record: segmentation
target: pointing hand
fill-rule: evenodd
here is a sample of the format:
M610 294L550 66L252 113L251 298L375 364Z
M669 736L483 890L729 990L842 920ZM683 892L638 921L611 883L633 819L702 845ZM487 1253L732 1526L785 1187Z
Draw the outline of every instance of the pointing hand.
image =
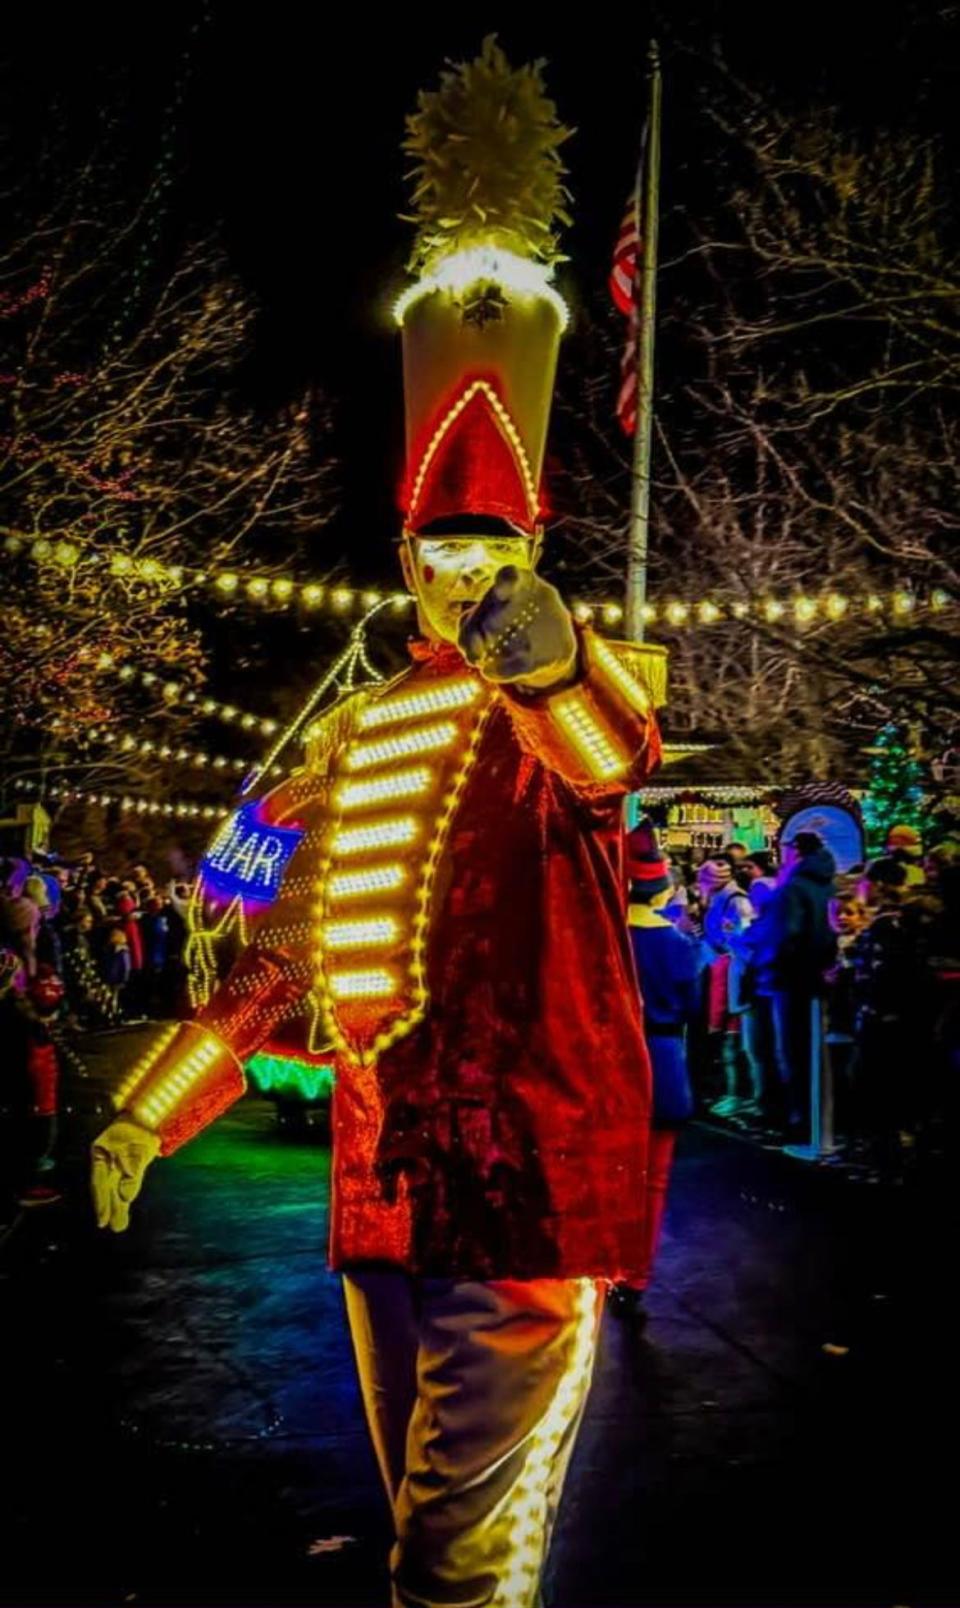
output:
M465 657L489 680L498 683L516 683L538 690L568 680L576 669L577 643L570 615L555 588L531 571L506 566L499 571L492 586L461 624L458 641Z

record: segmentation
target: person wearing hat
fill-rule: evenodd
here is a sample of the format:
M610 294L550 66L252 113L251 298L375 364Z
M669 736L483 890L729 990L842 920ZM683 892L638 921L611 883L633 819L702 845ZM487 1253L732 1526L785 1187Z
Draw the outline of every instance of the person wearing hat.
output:
M925 882L925 873L923 867L923 843L920 833L912 826L905 824L898 824L891 827L888 833L886 843L886 853L904 866L906 873L906 885L908 889L918 887Z
M637 1317L642 1313L642 1298L651 1275L660 1238L678 1131L693 1114L694 1102L687 1061L686 1036L700 1009L700 980L707 956L702 942L679 931L662 913L673 894L672 874L650 823L643 820L626 838L626 865L629 884L629 932L644 1014L644 1026L653 1075L653 1106L645 1200L645 1233L641 1265L633 1279L613 1286L612 1306L622 1314Z
M644 1189L652 1092L619 875L607 850L628 796L659 762L654 651L605 642L579 623L536 569L544 533L540 489L547 420L564 309L536 253L521 258L530 190L511 195L516 153L534 164L533 192L556 196L552 107L541 93L539 67L514 74L491 39L479 63L449 71L412 120L410 140L428 166L419 278L401 302L408 453L399 561L420 625L407 670L336 705L311 739L307 764L255 803L217 840L255 867L274 827L293 839L278 892L237 963L188 1025L162 1030L117 1093L117 1118L93 1144L93 1184L99 1224L122 1230L148 1163L187 1142L244 1092L243 1064L312 996L335 1063L330 1260L342 1274L361 1391L393 1519L392 1584L394 1608L534 1608L554 1517L589 1388L606 1281L642 1276L648 1252ZM453 176L472 200L459 218L434 196ZM494 190L500 232L506 207L518 230L483 239ZM466 115L470 138L450 135Z
M766 904L751 936L753 961L764 988L769 987L777 1081L776 1091L779 1121L789 1138L804 1141L809 1135L811 1087L814 1013L826 989L825 976L836 960L836 937L830 921L830 904L835 895L836 861L818 834L802 830L781 844L781 867L774 895Z
M54 1169L53 1151L56 1140L59 1096L60 1064L54 1028L64 1000L65 986L49 964L40 962L27 984L26 992L19 1006L20 1017L19 1030L14 1037L13 1057L25 1089L28 1113L25 1162L29 1182L19 1195L20 1206L31 1207L53 1204L60 1199L60 1191L44 1181L44 1176Z
M62 975L63 965L62 943L59 919L62 892L59 882L49 874L38 872L28 877L24 885L24 892L35 904L40 915L35 938L36 967L47 966L58 975Z
M3 888L0 894L0 941L18 954L27 975L33 975L37 964L36 946L41 920L41 911L37 902L28 891L28 884L35 882L39 890L39 897L46 901L46 890L40 878L34 879L29 873L29 867L23 862L8 862Z
M744 1028L744 1018L749 1015L750 1003L744 996L743 985L746 963L744 937L756 913L748 895L735 879L730 862L721 857L705 861L697 873L697 886L704 904L703 932L710 956L707 995L707 1028L715 1048L718 1041L724 1085L723 1094L710 1106L710 1114L727 1118L759 1113L763 1094L763 1070L755 1052L755 1036ZM741 1096L741 1054L747 1063L751 1093L746 1099Z
M858 1054L858 1098L868 1145L880 1170L896 1174L913 1145L917 1132L937 1100L937 1028L943 1018L942 993L938 986L935 947L945 935L940 900L908 885L907 868L901 859L888 854L869 862L858 890L870 917L848 952L853 966Z
M0 947L0 1103L3 1112L14 1114L14 1122L0 1121L0 1225L9 1221L9 1210L16 1196L19 1134L17 1119L21 1108L25 1105L24 1088L25 1079L21 1044L24 1034L23 1014L20 1008L20 998L26 987L26 977L21 956L10 947Z

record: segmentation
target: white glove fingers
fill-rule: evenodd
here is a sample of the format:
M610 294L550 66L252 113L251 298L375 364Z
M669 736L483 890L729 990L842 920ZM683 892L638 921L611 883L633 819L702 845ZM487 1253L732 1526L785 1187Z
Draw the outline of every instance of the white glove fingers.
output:
M109 1162L102 1156L95 1153L91 1173L91 1183L97 1226L104 1229L110 1220L112 1201L112 1192L110 1179L111 1169Z
M122 1200L119 1196L115 1196L112 1213L109 1226L113 1232L118 1233L125 1232L129 1224L129 1205Z
M144 1161L136 1149L128 1145L123 1145L116 1148L114 1152L114 1159L124 1180L129 1179L135 1179L139 1173L143 1171Z
M493 594L499 601L504 602L510 599L521 585L521 572L514 566L508 565L501 568L496 575L492 590Z
M141 1176L127 1173L119 1178L116 1185L116 1193L119 1200L128 1204L135 1199L140 1190L141 1184Z

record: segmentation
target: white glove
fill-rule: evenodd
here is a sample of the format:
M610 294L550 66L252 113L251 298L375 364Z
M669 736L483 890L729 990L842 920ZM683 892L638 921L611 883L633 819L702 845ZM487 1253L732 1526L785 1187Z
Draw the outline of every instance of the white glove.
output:
M98 1227L120 1233L128 1227L130 1205L140 1191L147 1166L159 1153L160 1141L156 1134L127 1118L119 1118L110 1124L94 1142L92 1148L91 1184Z
M499 571L491 588L460 625L459 644L468 662L478 668L485 678L496 683L516 683L537 691L569 680L576 673L577 641L570 615L557 590L532 571L506 566Z

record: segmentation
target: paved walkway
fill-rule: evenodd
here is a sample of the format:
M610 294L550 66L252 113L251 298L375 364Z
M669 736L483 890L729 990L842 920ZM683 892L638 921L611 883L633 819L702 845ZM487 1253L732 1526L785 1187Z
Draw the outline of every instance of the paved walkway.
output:
M281 1137L271 1105L248 1101L152 1175L128 1236L97 1235L88 1218L80 1164L84 1128L97 1125L95 1081L76 1095L65 1204L26 1215L0 1238L0 1299L6 1344L4 1451L8 1479L0 1602L27 1605L382 1605L388 1526L354 1380L338 1283L323 1267L329 1156L324 1144ZM944 1261L952 1252L942 1187L877 1192L712 1132L692 1128L683 1141L645 1336L606 1316L595 1383L558 1529L545 1595L552 1608L688 1608L956 1604L960 1599L954 1540L953 1342Z

